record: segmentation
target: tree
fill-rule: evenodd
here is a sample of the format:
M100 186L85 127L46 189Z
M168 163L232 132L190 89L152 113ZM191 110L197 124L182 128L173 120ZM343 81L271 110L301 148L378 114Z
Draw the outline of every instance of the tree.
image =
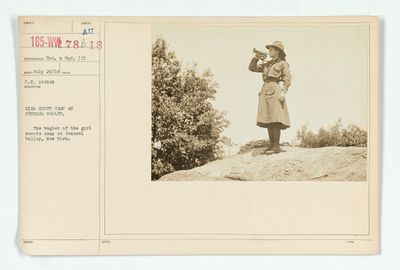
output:
M222 145L227 139L221 135L223 130L229 123L225 118L225 114L213 108L211 100L215 99L215 95L218 85L214 82L211 70L206 70L200 76L196 71L196 65L183 69L174 52L169 51L167 42L159 37L153 45L152 50L152 179L156 180L163 175L177 170L190 169L220 158L222 154Z

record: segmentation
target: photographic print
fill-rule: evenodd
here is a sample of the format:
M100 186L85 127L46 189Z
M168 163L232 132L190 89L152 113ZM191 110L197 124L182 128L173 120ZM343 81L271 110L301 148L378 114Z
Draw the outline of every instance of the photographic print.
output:
M122 255L301 254L375 254L379 249L379 105L379 60L378 17L369 16L327 17L55 17L33 17L19 17L19 95L20 190L19 245L26 255Z
M338 23L286 24L272 23L222 24L159 23L152 26L152 181L178 181L185 180L220 181L367 181L369 70L369 25Z

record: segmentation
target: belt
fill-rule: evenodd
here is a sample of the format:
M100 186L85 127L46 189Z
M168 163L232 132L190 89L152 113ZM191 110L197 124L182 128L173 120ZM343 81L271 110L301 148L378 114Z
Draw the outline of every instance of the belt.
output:
M275 77L266 77L264 80L264 82L279 82L279 78Z

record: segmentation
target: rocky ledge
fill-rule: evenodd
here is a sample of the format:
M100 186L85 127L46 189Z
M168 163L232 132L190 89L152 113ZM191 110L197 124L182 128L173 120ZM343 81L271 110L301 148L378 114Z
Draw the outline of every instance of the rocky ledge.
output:
M256 148L246 153L234 155L224 159L211 162L203 166L188 170L178 171L165 175L158 180L161 181L192 181L196 180L209 181L225 180L230 181L365 181L367 178L367 147L338 147L304 148L287 146L283 148L285 152L269 155L265 155L265 148Z

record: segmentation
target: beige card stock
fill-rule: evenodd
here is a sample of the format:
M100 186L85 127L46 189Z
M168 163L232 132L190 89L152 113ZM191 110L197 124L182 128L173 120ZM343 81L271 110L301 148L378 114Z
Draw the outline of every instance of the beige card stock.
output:
M379 159L378 18L370 16L344 17L19 17L19 175L19 244L26 255L126 255L149 254L373 254L378 252L379 240L378 216ZM157 38L164 38L183 64L192 61L197 63L199 72L209 67L219 85L213 105L218 109L228 111L227 117L231 124L225 135L242 145L251 139L264 139L267 130L255 126L258 92L262 84L262 79L248 70L253 50L276 40L283 41L293 80L286 97L292 122L291 128L281 134L285 140L300 127L299 123L326 120L336 111L338 117L348 114L368 132L368 141L364 181L351 181L346 178L329 181L322 178L310 179L254 181L231 180L159 181L152 177L152 47ZM317 100L319 93L333 104L332 109L319 106ZM312 105L314 118L303 117ZM342 82L353 90L343 91ZM262 156L248 156L251 162ZM270 157L283 157L288 151ZM250 80L256 87L246 84ZM347 106L349 99L354 107ZM327 43L331 46L326 54Z

